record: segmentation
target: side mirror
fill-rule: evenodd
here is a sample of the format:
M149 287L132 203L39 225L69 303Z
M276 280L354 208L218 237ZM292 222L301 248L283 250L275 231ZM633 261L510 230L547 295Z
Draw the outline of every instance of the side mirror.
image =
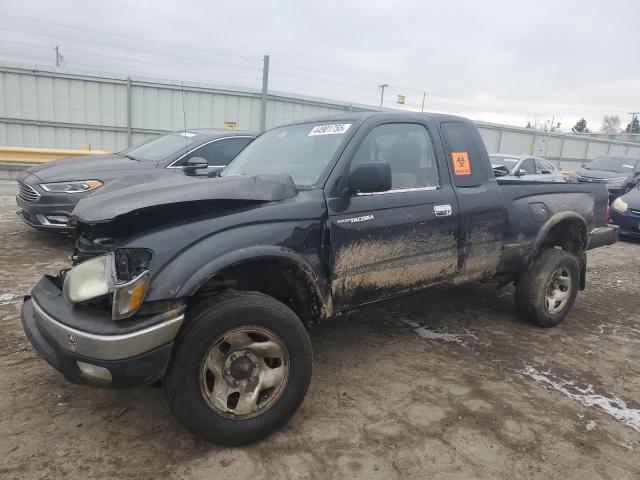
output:
M509 169L505 166L501 165L497 165L492 167L494 174L495 177L500 177L509 175Z
M527 175L527 171L523 169L518 169L518 170L515 174L515 176L520 177L526 175Z
M363 163L359 165L350 173L349 180L349 190L353 193L367 193L382 192L390 190L392 182L391 169L389 164L384 162L373 162L369 163Z
M187 161L183 166L184 173L190 175L195 174L197 170L201 169L205 169L208 167L208 163L206 159L201 157L190 157Z

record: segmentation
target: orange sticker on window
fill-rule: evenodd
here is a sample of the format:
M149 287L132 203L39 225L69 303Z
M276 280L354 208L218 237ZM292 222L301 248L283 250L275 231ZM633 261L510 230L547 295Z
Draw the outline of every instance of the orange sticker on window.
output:
M452 152L452 158L454 170L454 175L471 175L471 169L469 160L467 152Z

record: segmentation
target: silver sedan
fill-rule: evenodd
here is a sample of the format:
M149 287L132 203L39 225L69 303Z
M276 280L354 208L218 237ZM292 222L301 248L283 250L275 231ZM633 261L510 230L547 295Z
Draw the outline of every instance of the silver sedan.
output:
M560 170L544 158L528 155L491 154L490 159L496 177L522 180L527 181L566 182L565 178Z

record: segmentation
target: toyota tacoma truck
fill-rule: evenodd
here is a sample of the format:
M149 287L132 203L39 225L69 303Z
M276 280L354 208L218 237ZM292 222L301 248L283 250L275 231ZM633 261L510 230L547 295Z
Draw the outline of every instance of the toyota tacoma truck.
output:
M26 335L42 357L73 383L122 389L161 382L169 405L177 420L196 436L221 444L240 444L258 440L279 428L294 414L306 395L312 372L312 349L307 330L312 324L385 299L425 289L491 279L500 287L514 282L516 311L540 328L557 325L569 312L579 291L585 288L586 251L617 241L617 228L607 225L608 197L605 185L569 184L496 180L483 142L473 122L448 115L368 113L339 115L287 125L267 131L246 147L216 179L148 178L143 174L126 177L79 201L70 218L78 235L71 267L56 276L44 276L23 303L22 320Z

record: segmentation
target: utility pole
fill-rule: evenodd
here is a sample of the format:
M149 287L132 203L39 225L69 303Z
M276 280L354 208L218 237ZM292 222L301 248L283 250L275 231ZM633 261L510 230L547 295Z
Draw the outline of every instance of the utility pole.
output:
M422 107L421 111L424 112L424 109L426 97L426 92L423 92Z
M266 129L266 115L267 111L268 89L269 62L269 55L264 55L263 62L262 88L261 99L261 113L260 128L260 132L264 132Z
M56 45L54 49L55 51L56 61L56 65L57 67L61 66L64 62L64 58L62 54L60 53L60 49L59 45Z
M629 125L629 132L627 133L639 133L637 132L633 132L634 127L635 123L638 118L638 115L640 115L640 112L627 112L632 116L631 121L631 122Z
M381 88L381 93L380 106L380 110L382 110L384 94L384 90L390 85L387 84L381 84L383 85L379 85L378 88Z

